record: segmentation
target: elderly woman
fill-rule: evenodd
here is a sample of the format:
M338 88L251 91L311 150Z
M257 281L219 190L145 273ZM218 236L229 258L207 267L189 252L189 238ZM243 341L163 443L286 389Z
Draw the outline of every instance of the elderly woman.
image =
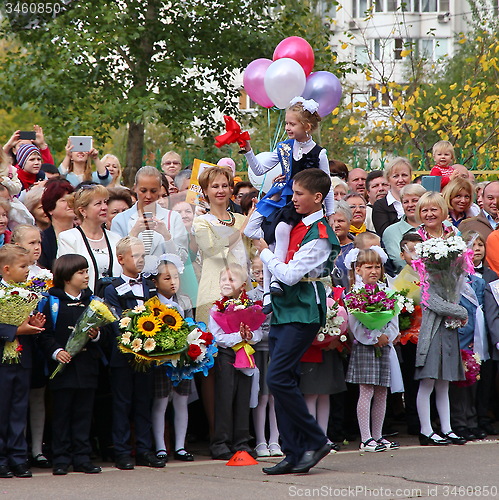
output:
M42 231L46 230L51 224L50 219L45 212L42 205L42 197L45 187L46 186L35 186L28 191L24 199L24 204L33 217L36 225Z
M158 201L160 197L162 182L162 174L153 166L144 166L137 171L135 178L134 191L137 195L137 202L129 209L117 215L112 221L111 230L123 237L128 235L137 237L143 241L147 255L153 255L160 256L165 253L178 254L184 263L187 258L188 241L187 232L178 213L161 207Z
M179 172L181 171L182 167L182 163L181 158L179 154L173 151L169 151L162 156L161 163L161 168L164 173L170 177L174 179Z
M124 187L116 187L112 188L108 187L109 198L108 199L108 208L106 226L107 230L111 228L112 221L116 215L125 211L132 207L133 203L130 193L129 189Z
M350 209L352 214L351 223L349 230L350 233L355 236L366 231L367 230L365 222L366 222L367 208L366 202L365 198L361 195L357 193L351 193L344 198L344 201L348 203Z
M449 404L449 382L464 380L464 373L461 357L458 329L446 327L446 322L449 318L466 322L468 315L466 308L446 300L446 291L435 283L430 285L426 307L424 307L416 354L416 362L415 379L420 381L417 399L417 408L421 426L420 445L436 445L463 444L467 441L455 434L451 428ZM447 204L439 192L427 192L421 196L416 208L416 215L422 223L418 231L424 241L433 238L446 238L454 233L454 226L445 226L444 222L448 214ZM432 427L430 413L430 398L434 389L436 394L436 404L440 420L442 435L435 433Z
M416 184L410 184L403 187L400 192L400 196L402 204L404 210L404 214L401 220L387 227L383 234L382 241L388 255L392 261L396 272L400 272L407 263L401 258L400 243L402 236L408 231L416 229L419 225L416 215L416 207L420 198L427 190L420 185Z
M400 191L403 187L411 182L412 172L412 167L408 159L398 157L391 162L385 170L385 177L387 178L390 188L386 197L376 201L373 205L372 220L377 234L382 237L383 233L387 227L401 219L404 214L404 212L400 198Z
M461 177L456 177L447 184L442 193L448 207L450 220L455 227L459 227L460 223L467 218L478 215L479 211L477 206L473 207L473 198L474 190L472 184L467 180Z
M352 218L352 211L347 202L341 200L336 202L335 208L335 212L333 215L333 222L332 227L339 241L341 247L340 252L335 262L335 266L333 270L332 277L333 281L336 286L342 286L348 289L349 285L348 271L344 264L344 259L346 255L354 246L354 238L349 231Z
M51 270L57 254L58 245L57 240L60 233L73 228L75 215L72 207L68 202L68 198L74 190L73 186L66 180L60 179L55 179L47 182L41 200L42 206L45 213L49 218L51 222L50 226L42 232L42 252L37 264L43 267Z
M436 192L426 192L420 198L416 207L416 219L420 224L417 231L424 241L431 238L446 238L459 232L447 221L448 213L448 209L447 204L441 194Z
M116 245L120 239L119 235L103 228L107 218L107 202L109 194L106 188L98 184L83 185L74 193L72 204L74 212L81 224L77 227L59 233L57 257L68 254L78 254L86 258L89 265L89 288L96 292L97 281L101 278L120 276L121 268L116 255Z

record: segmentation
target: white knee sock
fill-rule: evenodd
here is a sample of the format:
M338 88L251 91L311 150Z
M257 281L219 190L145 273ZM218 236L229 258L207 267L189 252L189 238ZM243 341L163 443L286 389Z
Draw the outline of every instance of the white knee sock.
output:
M156 449L156 451L167 450L164 437L165 431L165 415L168 404L169 398L167 397L165 398L154 398L153 402L152 411L152 426Z
M175 451L177 451L184 448L188 424L188 395L180 395L173 391L174 422L175 432Z
M426 436L430 436L434 432L431 424L430 403L430 397L435 385L435 379L422 379L420 382L416 401L417 409L421 427L421 433Z
M40 388L31 389L29 395L30 420L30 424L32 440L32 452L33 458L42 453L42 448L45 419L45 402L44 398L45 394L45 387Z
M325 434L327 434L327 430L329 418L330 410L330 399L328 394L320 394L317 399L317 416L316 418L319 425Z
M316 394L305 394L304 397L309 412L316 420L317 412L317 403L318 395Z
M279 433L278 429L276 416L275 412L274 399L272 395L269 395L269 425L270 434L269 435L269 443L279 443Z
M258 399L258 405L253 410L253 419L255 434L256 444L266 443L265 432L266 416L267 404L269 400L269 395L260 395Z

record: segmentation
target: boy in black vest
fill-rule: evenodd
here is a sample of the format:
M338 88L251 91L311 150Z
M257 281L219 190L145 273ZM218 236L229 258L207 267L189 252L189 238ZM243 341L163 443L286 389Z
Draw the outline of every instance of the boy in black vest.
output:
M130 364L130 356L118 351L116 337L120 334L116 323L112 325L113 343L110 364L111 387L113 398L113 427L112 434L115 452L116 467L123 470L130 470L135 467L131 457L130 430L130 420L134 421L136 454L135 464L139 466L164 467L165 462L156 458L153 452L151 410L153 394L153 370L148 368L145 372L136 372ZM119 316L126 309L130 309L148 300L156 291L152 282L141 279L140 274L144 266L145 249L143 244L138 238L127 236L119 241L116 249L117 259L123 270L121 276L106 288L104 296L106 301L115 308Z
M338 255L340 247L337 238L324 216L322 205L323 200L330 191L330 177L319 169L307 169L294 176L292 201L298 214L302 215L302 220L293 228L285 262L278 261L263 239L255 242L262 260L278 281L283 284L284 296L272 296L273 315L269 337L270 363L267 376L268 386L275 399L275 406L279 430L286 458L275 466L263 468L263 472L270 475L294 473L306 473L330 452L331 448L325 435L307 409L303 396L299 388L298 367L301 358L316 336L320 327L325 324L326 298L324 286L317 278L330 274L334 258Z

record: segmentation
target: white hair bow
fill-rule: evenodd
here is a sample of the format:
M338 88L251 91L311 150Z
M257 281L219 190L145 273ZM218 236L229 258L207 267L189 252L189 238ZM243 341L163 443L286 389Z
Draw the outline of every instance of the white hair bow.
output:
M290 102L290 105L295 105L293 104L301 103L304 109L308 111L312 114L313 114L318 111L319 107L319 105L315 100L311 99L306 100L301 96L296 96L298 97L294 97Z
M353 248L355 249L350 250L346 256L345 255L344 264L347 269L352 269L357 260L360 250L357 248ZM388 258L387 254L379 245L374 245L369 248L376 252L380 257L383 265L387 262Z
M168 253L169 254L164 253L159 257L152 255L146 256L144 268L142 272L142 275L147 278L153 275L157 275L159 267L161 264L166 262L175 265L179 273L182 274L184 270L184 265L180 257L174 254Z

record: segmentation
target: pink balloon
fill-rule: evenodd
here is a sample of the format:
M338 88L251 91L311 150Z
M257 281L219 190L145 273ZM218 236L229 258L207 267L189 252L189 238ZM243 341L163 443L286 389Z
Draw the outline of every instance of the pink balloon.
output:
M292 36L281 41L276 48L273 55L273 60L275 61L282 58L291 58L298 62L302 67L307 77L310 74L314 66L315 58L313 50L310 44L303 38L296 36Z
M253 61L248 65L244 72L243 79L243 85L245 90L252 100L258 104L266 108L269 108L273 106L272 100L268 96L264 84L264 77L268 67L273 63L270 59L261 58Z

